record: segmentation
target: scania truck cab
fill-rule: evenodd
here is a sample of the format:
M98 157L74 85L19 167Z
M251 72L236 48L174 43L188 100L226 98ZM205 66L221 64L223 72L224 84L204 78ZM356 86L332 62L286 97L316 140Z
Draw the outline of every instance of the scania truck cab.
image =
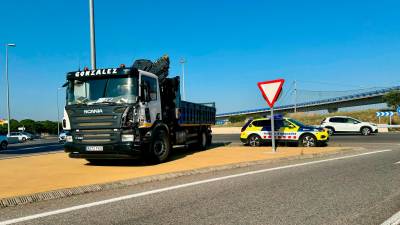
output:
M67 104L64 111L63 128L67 132L65 150L71 158L84 158L93 163L102 162L106 159L122 159L142 157L156 163L164 162L170 154L174 145L183 145L197 147L203 149L212 143L211 125L215 123L215 103L200 104L182 101L180 97L179 77L168 78L169 59L165 56L154 63L147 60L136 61L132 67L121 66L117 68L110 68L78 71L67 73Z

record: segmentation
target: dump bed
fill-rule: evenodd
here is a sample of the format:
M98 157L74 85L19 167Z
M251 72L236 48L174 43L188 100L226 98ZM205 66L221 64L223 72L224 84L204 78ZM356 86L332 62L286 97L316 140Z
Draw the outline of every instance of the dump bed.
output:
M181 125L210 125L215 124L215 120L216 112L215 103L195 103L184 101L180 101L179 104L179 111L180 115L178 123Z

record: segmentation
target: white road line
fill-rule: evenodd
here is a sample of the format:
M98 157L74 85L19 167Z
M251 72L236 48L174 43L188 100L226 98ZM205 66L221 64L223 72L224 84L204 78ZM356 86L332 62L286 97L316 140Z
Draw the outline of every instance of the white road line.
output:
M400 161L397 162L393 164L400 164Z
M338 160L351 158L379 153L393 151L389 149L387 150L382 150L352 155L340 157L321 160L289 165L271 168L253 171L231 175L209 179L178 185L168 187L129 195L109 199L75 206L57 210L36 214L24 217L17 218L9 220L1 221L0 225L5 225L17 223L55 215L69 212L74 211L81 209L93 207L121 201L135 198L158 193L189 187L223 180L262 173L279 170L309 165Z
M400 212L398 212L391 217L381 224L382 225L399 225L400 223Z

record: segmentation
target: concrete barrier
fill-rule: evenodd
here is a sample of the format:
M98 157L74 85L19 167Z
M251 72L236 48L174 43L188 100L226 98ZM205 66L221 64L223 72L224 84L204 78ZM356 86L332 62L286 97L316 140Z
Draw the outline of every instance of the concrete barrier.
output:
M241 127L212 127L212 133L215 134L240 134L241 130Z

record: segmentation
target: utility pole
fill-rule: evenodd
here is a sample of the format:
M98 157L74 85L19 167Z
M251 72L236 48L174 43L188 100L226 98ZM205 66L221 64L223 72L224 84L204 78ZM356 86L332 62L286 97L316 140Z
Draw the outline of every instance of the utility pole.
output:
M96 54L95 37L95 33L94 14L94 0L89 0L89 4L90 22L90 37L91 55L91 65L92 69L96 69Z
M59 102L59 90L61 90L61 88L57 88L57 128L58 138L60 135L60 117Z
M6 44L6 61L5 70L7 89L7 111L8 121L7 125L8 136L10 136L10 125L11 121L10 110L10 87L9 83L8 68L8 47L16 47L16 45L14 44Z
M185 73L185 69L184 65L186 62L187 61L183 58L180 59L180 63L182 66L182 96L183 100L186 100L185 89L185 79L184 81Z
M294 97L295 95L294 100L294 113L297 113L297 83L295 79L294 84Z

